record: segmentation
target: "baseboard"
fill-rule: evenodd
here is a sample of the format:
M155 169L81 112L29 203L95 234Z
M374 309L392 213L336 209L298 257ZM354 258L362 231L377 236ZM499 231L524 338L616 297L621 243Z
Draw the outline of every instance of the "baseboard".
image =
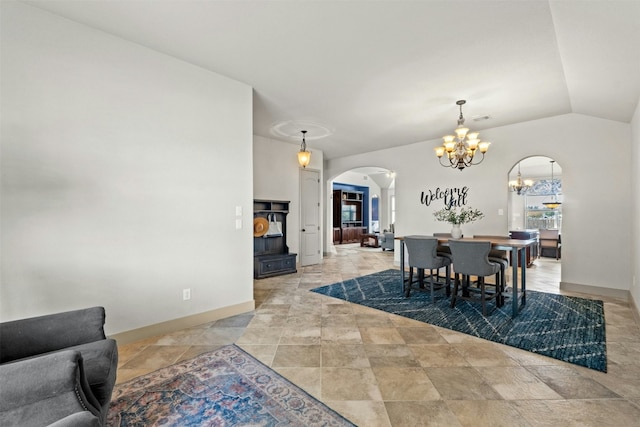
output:
M636 303L636 302L633 297L633 295L631 295L629 299L629 303L637 325L640 326L640 309Z
M246 302L180 318L147 326L140 328L115 334L108 337L115 339L120 344L125 344L177 331L217 320L252 311L255 309L255 301L251 300Z
M564 291L575 292L619 299L626 301L630 301L630 293L628 290L607 288L601 287L577 284L565 282L560 282L559 288Z

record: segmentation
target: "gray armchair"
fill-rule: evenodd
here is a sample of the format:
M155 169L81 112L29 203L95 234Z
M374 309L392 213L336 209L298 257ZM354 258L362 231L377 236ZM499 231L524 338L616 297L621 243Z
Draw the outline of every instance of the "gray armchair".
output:
M386 231L381 234L379 238L379 242L383 251L386 249L393 251L394 249L394 234L395 233Z
M0 426L102 426L105 422L116 377L118 355L116 342L112 339L106 339L103 328L106 314L101 306L86 309L0 323L0 375L2 382L0 389Z

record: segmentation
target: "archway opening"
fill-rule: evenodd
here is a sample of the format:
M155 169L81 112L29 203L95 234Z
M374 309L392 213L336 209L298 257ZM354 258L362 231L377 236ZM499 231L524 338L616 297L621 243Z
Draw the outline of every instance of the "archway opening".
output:
M510 190L509 195L509 229L512 237L524 238L536 236L539 243L532 251L532 257L533 265L543 266L549 273L548 278L555 277L543 283L536 283L531 287L540 290L557 292L559 288L562 253L562 211L563 207L562 176L562 168L553 158L546 156L531 156L523 159L516 163L509 173ZM518 173L520 173L520 182L527 185L523 188L519 189L511 184L518 181Z
M330 218L330 223L332 231L331 240L335 245L360 242L360 237L364 234L378 234L394 228L395 218L395 172L382 167L360 167L345 172L335 177L331 182L331 200L332 212Z

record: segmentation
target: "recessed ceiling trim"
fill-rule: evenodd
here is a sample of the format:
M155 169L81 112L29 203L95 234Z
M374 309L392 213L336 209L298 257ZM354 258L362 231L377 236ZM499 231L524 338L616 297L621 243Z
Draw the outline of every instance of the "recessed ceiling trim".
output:
M291 138L299 138L301 130L306 130L307 132L306 140L316 140L328 137L333 134L333 131L328 127L316 122L305 120L290 120L288 121L284 121L273 124L271 128L271 133L276 136Z

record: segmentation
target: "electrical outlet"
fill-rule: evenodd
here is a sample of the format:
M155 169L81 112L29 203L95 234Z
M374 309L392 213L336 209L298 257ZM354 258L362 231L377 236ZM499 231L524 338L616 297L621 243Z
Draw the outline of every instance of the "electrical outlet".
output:
M187 288L183 289L183 299L184 301L192 299L191 298L191 292L190 288Z

